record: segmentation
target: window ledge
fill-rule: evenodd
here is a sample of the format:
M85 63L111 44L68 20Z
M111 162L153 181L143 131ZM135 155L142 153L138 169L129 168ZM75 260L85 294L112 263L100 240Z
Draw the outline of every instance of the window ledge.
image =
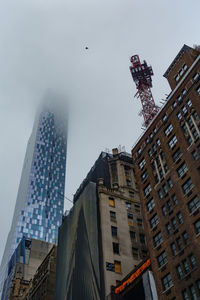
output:
M200 206L198 207L193 211L190 213L190 216L194 215L195 216L199 211Z
M162 292L162 294L164 294L168 292L169 292L169 290L173 287L174 287L173 283L171 286Z

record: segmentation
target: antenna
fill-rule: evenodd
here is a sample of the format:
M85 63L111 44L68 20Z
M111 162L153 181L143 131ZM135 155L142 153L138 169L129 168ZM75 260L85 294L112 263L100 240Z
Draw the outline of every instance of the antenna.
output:
M138 55L133 55L130 60L132 64L132 66L130 66L130 70L132 75L133 81L135 82L137 90L135 97L140 98L140 100L142 104L142 109L141 114L143 115L144 121L144 126L147 128L150 123L159 110L159 108L155 103L151 90L152 86L152 80L151 76L153 76L153 72L152 67L147 65L146 61L143 61L143 63L141 63Z

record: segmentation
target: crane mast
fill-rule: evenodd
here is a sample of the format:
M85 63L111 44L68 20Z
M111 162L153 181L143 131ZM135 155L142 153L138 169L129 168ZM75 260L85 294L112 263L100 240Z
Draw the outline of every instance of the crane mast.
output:
M143 63L141 63L138 55L135 55L131 57L130 62L133 64L130 66L130 70L132 75L133 80L136 84L137 92L135 96L140 99L142 105L142 109L141 113L142 113L144 119L144 123L145 127L148 127L150 123L159 110L159 108L155 103L151 90L152 86L152 80L151 76L153 76L153 72L152 67L147 65L146 61L143 61Z

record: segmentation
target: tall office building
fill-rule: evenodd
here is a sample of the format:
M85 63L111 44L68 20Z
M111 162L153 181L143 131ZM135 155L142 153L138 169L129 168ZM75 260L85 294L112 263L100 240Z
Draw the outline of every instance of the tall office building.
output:
M62 111L64 110L57 103L57 99L54 101L48 97L43 104L42 108L36 117L31 136L28 143L27 149L22 172L11 228L8 236L0 270L1 276L5 278L9 259L24 235L27 238L32 238L52 243L57 243L57 232L62 220L64 201L65 178L66 160L66 142L67 140L66 119Z
M200 52L198 48L194 49L184 45L163 76L167 78L172 90L163 107L145 131L132 150L136 178L140 194L147 242L149 248L153 273L154 275L159 299L166 300L177 300L200 299L200 202L200 83Z
M74 196L74 205L70 212L64 219L59 231L56 279L56 288L55 299L61 299L104 300L110 294L112 285L116 285L126 275L147 256L147 250L140 207L140 201L135 180L132 159L131 155L123 152L119 153L116 148L112 154L102 152L98 159Z

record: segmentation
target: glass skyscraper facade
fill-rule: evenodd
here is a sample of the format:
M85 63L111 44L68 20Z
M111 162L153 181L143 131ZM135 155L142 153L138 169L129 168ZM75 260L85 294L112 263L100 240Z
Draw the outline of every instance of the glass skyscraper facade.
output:
M37 114L32 133L28 143L27 149L22 172L11 228L8 237L0 269L1 277L1 290L2 288L2 282L6 276L8 262L12 254L23 237L37 239L52 243L57 243L58 229L62 221L64 205L65 174L66 166L67 129L66 116L58 108L55 103L48 103L44 105L42 110Z

